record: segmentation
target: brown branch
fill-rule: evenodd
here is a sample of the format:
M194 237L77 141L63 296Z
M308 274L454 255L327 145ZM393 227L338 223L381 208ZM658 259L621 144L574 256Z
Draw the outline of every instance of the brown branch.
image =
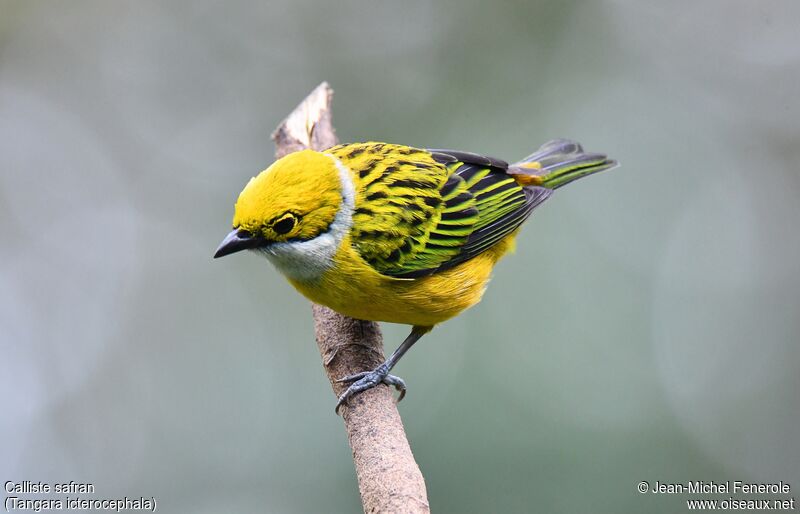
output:
M423 477L413 456L391 392L387 386L381 385L352 397L341 410L353 456L364 511L368 513L380 512L426 513L430 511ZM378 367L384 360L382 337L378 324L345 317L324 306L314 304L312 308L316 338L325 371L337 397L346 386L337 382L337 378ZM275 155L279 158L289 153L307 148L324 151L338 142L333 128L330 108L333 92L327 83L322 83L281 123L272 136L277 148Z

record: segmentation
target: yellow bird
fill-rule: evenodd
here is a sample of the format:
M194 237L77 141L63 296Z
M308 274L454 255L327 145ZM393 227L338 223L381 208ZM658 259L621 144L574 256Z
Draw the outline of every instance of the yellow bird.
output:
M214 258L247 249L263 254L306 298L353 318L413 325L412 332L379 368L340 379L351 384L338 400L337 409L355 394L383 382L405 393L405 382L388 373L420 336L480 301L495 263L513 248L517 232L532 210L552 195L553 190L582 177L615 167L616 162L600 154L585 153L579 144L568 140L553 140L517 164L469 153L445 150L425 150L401 145L373 142L338 145L323 152L305 150L284 156L248 182L236 201L233 228L216 251Z

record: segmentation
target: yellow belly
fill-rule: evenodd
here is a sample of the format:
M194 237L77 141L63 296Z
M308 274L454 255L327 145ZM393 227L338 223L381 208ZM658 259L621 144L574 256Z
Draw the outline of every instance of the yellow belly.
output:
M313 302L327 306L340 313L358 319L389 322L422 326L432 326L453 317L480 301L496 261L514 247L515 231L488 250L467 261L449 269L416 279L398 279L381 275L364 262L351 246L348 237L344 240L335 260L335 266L324 273L321 278L313 282L290 281L297 290Z

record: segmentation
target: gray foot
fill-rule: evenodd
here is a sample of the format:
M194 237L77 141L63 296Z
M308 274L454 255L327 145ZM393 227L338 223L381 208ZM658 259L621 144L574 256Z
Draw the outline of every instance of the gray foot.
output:
M406 389L406 384L402 379L396 376L388 374L388 369L382 365L372 371L363 372L341 378L337 382L347 383L348 381L353 383L340 395L335 410L338 415L341 406L345 403L353 396L359 393L372 388L381 383L394 387L400 392L397 402L401 401L405 395Z

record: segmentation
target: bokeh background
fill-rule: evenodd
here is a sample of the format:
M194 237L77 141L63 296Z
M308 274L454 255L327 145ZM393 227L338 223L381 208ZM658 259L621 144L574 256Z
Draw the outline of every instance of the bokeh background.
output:
M482 304L433 331L396 369L412 387L400 409L435 512L685 512L687 495L640 495L638 481L785 481L800 489L800 172L800 4L795 1L432 1L108 2L100 0L41 2L3 0L0 4L0 361L0 480L92 481L97 497L156 496L161 512L356 512L361 508L346 437L313 340L309 305L261 258L244 254L213 262L211 254L229 229L233 203L244 183L273 160L270 131L322 79L335 87L334 121L342 141L378 140L475 151L514 160L552 137L572 137L623 162L621 169L571 185L535 213L519 239L518 252L500 265ZM407 327L385 326L386 345L393 349L406 334Z

